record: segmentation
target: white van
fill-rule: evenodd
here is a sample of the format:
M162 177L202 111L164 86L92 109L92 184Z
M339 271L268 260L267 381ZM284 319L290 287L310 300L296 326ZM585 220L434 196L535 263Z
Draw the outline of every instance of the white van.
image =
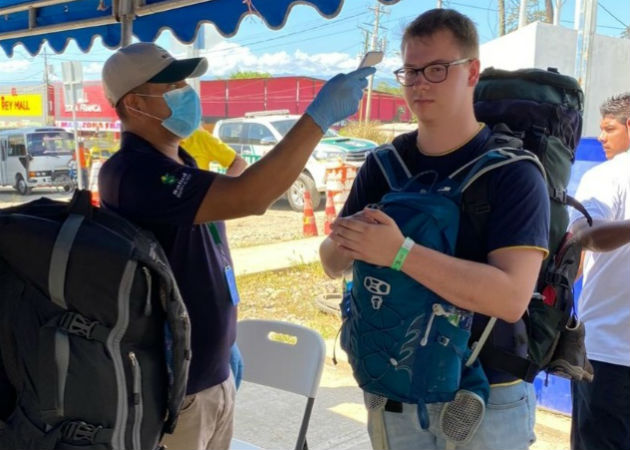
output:
M47 127L30 127L5 130L0 131L0 185L14 187L21 195L26 195L35 187L61 187L68 192L75 186L70 176L70 165L75 147L73 134L61 128Z

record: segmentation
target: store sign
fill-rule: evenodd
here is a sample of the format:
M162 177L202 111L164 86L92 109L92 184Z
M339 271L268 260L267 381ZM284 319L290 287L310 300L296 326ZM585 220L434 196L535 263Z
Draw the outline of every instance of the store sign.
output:
M31 126L42 126L41 121L34 121L27 119L20 120L0 120L0 129L11 128L15 128Z
M11 95L5 94L0 96L0 116L42 116L42 96L38 94L27 94Z
M120 121L77 121L77 129L83 131L107 131L120 132ZM55 121L55 126L61 127L67 129L73 129L74 125L72 121Z
M100 104L91 103L80 103L76 105L76 112L98 112L98 113L102 112L102 109ZM71 104L65 104L65 111L68 112L72 112L73 108Z

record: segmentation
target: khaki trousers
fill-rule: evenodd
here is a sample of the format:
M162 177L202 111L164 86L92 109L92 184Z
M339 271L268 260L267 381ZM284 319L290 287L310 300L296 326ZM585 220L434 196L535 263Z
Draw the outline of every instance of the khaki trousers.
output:
M231 371L229 378L222 383L192 395L186 396L173 434L165 434L161 443L170 450L229 450L233 429L233 418L236 389Z

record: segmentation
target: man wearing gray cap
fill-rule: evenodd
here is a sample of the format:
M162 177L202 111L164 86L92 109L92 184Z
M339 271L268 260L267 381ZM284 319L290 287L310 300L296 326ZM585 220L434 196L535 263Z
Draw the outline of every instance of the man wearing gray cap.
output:
M223 220L262 213L292 184L302 170L309 156L329 126L355 113L368 76L375 72L373 68L364 68L348 74L339 74L324 85L301 119L275 148L237 177L229 177L197 168L192 158L178 144L199 126L201 115L200 99L184 79L201 75L208 69L205 58L177 60L158 46L148 43L137 43L119 50L106 61L103 70L103 82L107 98L115 108L123 126L121 149L103 165L99 175L99 190L102 204L155 234L167 254L191 319L192 358L186 397L175 432L162 442L171 449L227 449L230 443L235 389L229 366L230 349L235 339L238 298Z

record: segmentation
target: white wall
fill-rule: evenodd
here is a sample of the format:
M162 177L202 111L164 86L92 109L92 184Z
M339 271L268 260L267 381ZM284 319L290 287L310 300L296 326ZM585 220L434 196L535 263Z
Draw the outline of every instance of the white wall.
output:
M544 69L548 67L555 67L563 74L575 76L577 34L576 30L544 23L535 22L505 36L481 45L480 54L482 68L491 66L508 70L533 67ZM596 35L593 42L591 66L590 84L587 88L585 104L583 136L597 136L599 132L599 107L604 100L613 95L630 91L630 39L613 38L608 36Z

